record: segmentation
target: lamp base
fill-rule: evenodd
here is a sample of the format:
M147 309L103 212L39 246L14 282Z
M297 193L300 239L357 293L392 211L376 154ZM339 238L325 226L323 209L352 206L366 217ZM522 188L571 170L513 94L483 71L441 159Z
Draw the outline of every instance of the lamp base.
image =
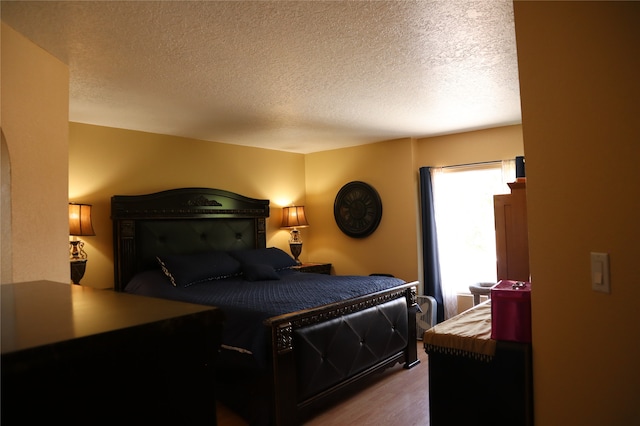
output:
M302 242L290 242L290 249L293 256L298 265L300 265L303 263L297 258L300 256L302 249Z
M81 259L79 260L71 260L70 263L71 279L74 284L78 285L83 277L85 273L86 269L86 265L87 259Z
M83 259L87 259L87 255L83 248L84 246L84 241L73 239L75 240L69 241L70 245L70 257L71 261L81 260Z

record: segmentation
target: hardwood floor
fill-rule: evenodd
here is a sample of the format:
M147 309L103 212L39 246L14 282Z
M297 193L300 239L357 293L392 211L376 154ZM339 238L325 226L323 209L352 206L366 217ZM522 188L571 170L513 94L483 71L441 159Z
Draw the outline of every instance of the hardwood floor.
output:
M399 364L373 377L367 387L315 416L303 425L308 426L324 426L354 424L382 426L392 425L415 426L429 426L428 375L427 356L422 345L422 341L417 341L418 355L421 363L410 370L406 370ZM246 426L249 424L221 404L217 404L217 421L219 426Z

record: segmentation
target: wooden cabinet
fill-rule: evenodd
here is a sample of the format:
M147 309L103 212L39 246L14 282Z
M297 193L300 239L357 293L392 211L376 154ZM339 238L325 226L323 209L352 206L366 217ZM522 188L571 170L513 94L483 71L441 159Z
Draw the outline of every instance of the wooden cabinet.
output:
M515 182L509 184L511 194L494 195L494 202L497 262L497 280L504 279L526 281L530 281L529 262L528 235L526 201L526 182Z

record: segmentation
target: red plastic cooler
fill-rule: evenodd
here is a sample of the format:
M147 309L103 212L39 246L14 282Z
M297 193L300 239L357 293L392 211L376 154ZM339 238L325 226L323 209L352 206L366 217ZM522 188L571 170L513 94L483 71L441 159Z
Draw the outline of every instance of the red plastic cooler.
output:
M497 340L502 340L529 343L531 340L531 282L507 280L501 280L496 285L491 288L491 313L492 319L491 338Z

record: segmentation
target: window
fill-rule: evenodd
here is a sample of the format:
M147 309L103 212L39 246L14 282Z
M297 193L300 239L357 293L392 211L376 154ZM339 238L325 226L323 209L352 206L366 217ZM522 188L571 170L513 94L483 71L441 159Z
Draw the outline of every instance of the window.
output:
M445 309L445 319L449 318L457 313L457 293L469 293L469 285L480 282L497 282L493 195L509 193L510 189L505 183L515 181L515 161L485 163L474 165L449 167L433 170L433 191L442 287Z

